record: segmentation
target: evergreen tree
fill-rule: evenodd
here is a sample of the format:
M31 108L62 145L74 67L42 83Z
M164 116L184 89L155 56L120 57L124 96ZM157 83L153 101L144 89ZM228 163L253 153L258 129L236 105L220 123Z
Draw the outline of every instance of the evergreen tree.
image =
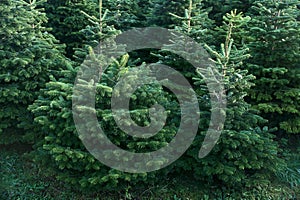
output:
M268 0L266 1L256 1L250 12L253 19L250 25L250 36L252 41L249 45L252 57L248 61L248 68L251 73L256 76L255 85L250 91L250 95L249 102L257 109L261 112L262 116L269 120L269 126L279 128L277 134L281 136L286 133L291 134L296 134L300 133L300 53L300 26L297 17L299 17L299 9L296 8L300 1L288 0L290 1Z
M71 66L67 69L60 71L60 78L53 77L41 94L39 99L29 108L34 113L36 126L41 128L37 130L45 135L44 140L37 145L36 159L44 163L50 168L55 170L57 178L81 188L91 188L111 190L115 190L124 185L149 182L155 180L158 172L138 174L130 174L115 170L105 166L89 153L78 136L72 115L72 112L77 112L80 108L84 111L93 109L88 105L81 107L75 107L79 105L72 105L72 98L76 98L90 91L95 86L97 91L96 98L96 112L101 126L109 139L115 144L126 150L139 153L152 151L160 148L164 146L173 138L176 133L176 122L178 110L173 97L172 98L158 85L146 85L140 88L131 96L130 109L130 113L133 120L138 124L142 126L146 126L151 122L149 119L149 107L155 104L163 105L166 109L166 111L175 110L175 112L168 120L164 129L149 140L131 137L118 128L111 111L111 99L113 88L122 76L127 73L130 69L135 67L128 64L129 58L127 54L116 60L110 64L104 69L100 69L101 79L99 83L90 77L80 76L77 81L82 89L73 95L74 83L77 74L87 74L94 70L95 63L102 63L107 61L97 54L98 48L92 49L106 39L116 36L120 32L112 26L108 26L106 18L108 11L103 13L101 0L99 6L99 12L100 16L96 17L83 13L86 17L93 21L94 26L89 26L83 30L90 42L81 50L77 50L76 55L80 59L88 53L94 59L91 64L88 59L84 61L80 69ZM136 82L135 76L141 76L147 71L145 67L145 71L141 75L141 71L130 71L135 73L126 85L121 88L123 91L127 91L131 85ZM88 126L90 121L86 121L87 125L84 123L79 125L87 126L87 130L94 130L94 125ZM115 50L114 42L113 40L107 50ZM132 123L130 122L123 119L121 123ZM122 157L118 159L127 159Z
M66 55L71 59L74 53L74 48L81 48L84 42L84 35L79 31L83 29L88 25L91 25L91 22L80 12L83 11L91 15L95 15L97 6L97 2L93 0L49 0L42 5L45 9L45 10L49 19L46 25L48 27L51 29L51 33L62 43L66 44Z
M209 19L208 15L209 9L204 9L201 0L189 0L189 4L183 11L183 12L178 15L174 13L170 13L168 14L178 21L178 23L173 24L174 30L178 32L186 35L192 38L196 41L202 44L204 43L211 43L213 39L211 36L211 30L213 26L213 21ZM158 63L162 63L171 66L182 73L185 77L189 79L190 83L192 83L192 77L196 75L196 73L193 66L184 59L172 54L168 51L162 50L158 54L154 54L160 59ZM184 45L184 41L180 41L181 39L179 37L177 43Z
M1 19L0 26L0 87L0 130L1 138L0 143L12 143L18 141L31 141L39 135L31 135L32 121L32 116L26 108L38 97L40 88L43 88L53 70L65 67L69 63L61 54L63 47L56 44L57 42L53 36L47 32L43 25L47 20L45 14L42 9L37 9L43 1L17 1L4 0L0 2L0 15Z
M49 19L47 26L52 29L51 32L59 40L67 45L66 49L68 57L73 59L73 55L77 48L80 49L89 39L85 38L85 34L81 30L85 29L88 26L92 26L93 22L81 13L84 12L91 16L97 15L97 10L98 4L96 0L48 0L48 2L43 5L45 7L47 15ZM142 27L147 26L146 18L148 7L150 4L149 0L130 1L128 0L108 0L103 2L103 9L109 11L107 14L106 20L110 25L114 25L115 28L119 30L127 30L136 27Z
M166 46L164 50L159 54L160 62L173 67L185 75L194 86L194 90L197 92L201 113L200 130L191 149L179 160L173 165L182 170L193 170L197 178L207 181L215 182L225 183L229 186L242 183L253 184L256 178L261 181L277 169L282 162L277 158L277 146L274 142L268 128L258 128L266 121L258 115L244 99L249 89L253 84L254 76L250 75L245 68L244 61L250 57L242 39L246 36L245 25L250 21L249 17L244 17L235 10L228 14L224 18L224 25L216 29L218 37L226 41L218 48L206 46L206 48L212 56L219 71L213 71L224 78L224 84L227 96L227 115L224 130L219 141L211 152L206 158L198 159L198 151L201 146L208 127L211 115L211 106L209 93L205 84L205 75L201 74L201 70L194 72L193 67L183 59L165 52L171 49L186 50L191 49L189 42L180 37L172 40L170 45ZM183 26L176 26L176 30L190 36L197 41L202 43L211 41L205 36L206 31L205 26L210 24L207 16L205 18L205 10L194 10L193 2L191 0L184 18L177 15L171 14L183 22ZM197 60L200 52L189 52L188 56L193 57ZM202 15L194 15L193 11L202 13Z
M222 29L221 27L223 26L224 22L223 18L225 15L233 10L237 10L237 12L247 13L249 9L253 4L254 0L223 0L219 1L203 0L203 7L207 9L207 8L211 8L209 11L209 18L211 18L215 23L215 28L211 30L210 34L213 39L212 41L206 42L208 44L215 47L216 49L220 50L220 46L219 44L223 43L223 38L227 36L226 30ZM232 34L235 39L235 44L239 47L245 43L248 39L246 35L247 30L243 29L239 29L239 27L235 27L235 30L233 30Z
M147 25L147 20L146 16L147 16L149 11L150 1L148 0L137 0L133 1L129 0L107 0L109 1L104 1L103 6L105 8L109 10L110 12L110 16L113 18L109 21L115 26L116 29L124 31L127 30L137 27L146 27Z
M189 153L192 157L193 155L196 160L193 165L193 170L198 178L214 182L218 182L224 185L237 187L244 184L249 185L268 180L268 177L280 167L283 163L277 156L278 148L271 135L267 127L262 128L258 127L264 122L263 118L256 114L257 112L251 109L251 106L244 100L249 89L253 85L252 81L255 78L244 69L244 63L245 59L249 58L248 50L245 46L237 47L234 43L233 31L237 28L241 29L250 19L235 11L225 15L223 29L227 32L224 43L221 44L221 50L217 51L206 45L206 48L210 53L216 66L219 71L214 71L214 73L221 73L227 97L226 119L220 139L212 151L207 157L200 159L196 157L203 140L203 135L207 133L202 127L200 133L196 139L195 145ZM202 97L202 101L201 105L207 105L202 107L202 112L206 117L210 111L212 104L208 102L210 98L207 94L203 93L206 89L204 80L205 76L199 69L198 72L201 77L195 78L196 82L195 84L200 86L197 91ZM207 118L202 120L202 125L207 128Z
M205 6L205 8L207 8L211 7L212 9L213 10L209 13L209 17L215 21L217 25L222 25L223 19L222 19L224 15L232 10L236 9L240 12L246 13L248 10L252 5L255 0L220 0L216 1L212 0L204 0L203 2Z
M189 0L153 0L152 10L149 16L149 24L151 25L155 25L167 28L174 28L174 24L178 24L179 20L175 17L171 16L170 13L180 16L184 13L186 8L188 8L189 4Z
M212 29L214 25L213 24L214 21L209 18L208 15L211 10L212 9L208 9L204 8L204 5L202 0L189 0L189 4L188 5L184 10L181 15L178 16L177 14L173 13L169 13L169 14L179 21L178 22L177 24L173 24L175 25L175 30L179 32L183 33L194 39L198 42L203 43L209 43L212 39L210 35Z

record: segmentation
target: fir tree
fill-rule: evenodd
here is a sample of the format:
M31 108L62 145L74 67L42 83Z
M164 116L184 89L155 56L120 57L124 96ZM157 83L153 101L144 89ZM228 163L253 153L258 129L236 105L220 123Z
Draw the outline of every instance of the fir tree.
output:
M248 10L253 4L253 2L256 0L220 0L216 1L212 0L204 0L203 2L205 6L205 8L207 8L211 7L212 9L213 10L209 13L209 17L214 20L215 20L216 24L220 26L223 22L223 19L222 19L224 15L232 10L236 9L240 12L246 13Z
M45 135L44 140L37 144L37 159L56 171L56 175L59 179L82 188L92 188L112 190L117 189L123 185L142 183L155 180L157 172L138 174L130 174L115 170L105 166L101 163L86 150L78 136L72 115L72 112L76 112L80 109L84 111L93 109L88 105L81 107L75 107L79 105L72 105L72 98L76 98L90 91L92 86L95 86L97 91L96 98L96 110L99 123L107 136L113 143L129 151L142 153L158 149L165 145L173 138L176 133L176 123L173 119L179 119L176 116L178 112L174 99L162 90L161 86L157 85L146 85L140 88L131 96L130 109L131 116L136 123L142 126L146 126L150 123L149 118L149 107L155 104L164 105L167 111L174 110L177 112L168 119L166 126L163 130L148 141L144 139L136 138L130 136L118 128L111 111L111 99L112 91L121 76L127 73L129 69L135 67L128 64L128 55L126 54L119 59L115 60L104 69L98 69L101 75L99 83L90 77L80 76L77 80L80 85L81 90L74 94L73 93L75 78L77 74L86 74L94 70L91 66L96 64L85 60L80 69L71 66L67 69L60 72L60 78L53 77L41 94L39 99L29 108L34 113L36 126L40 127L39 131ZM83 32L89 40L85 47L75 52L79 59L88 54L94 58L93 62L102 63L106 60L97 53L99 44L106 39L114 37L120 32L113 27L107 24L106 16L110 11L103 11L102 1L99 1L99 15L96 17L83 12L86 17L93 21L94 26L88 26ZM133 76L126 85L121 88L125 91L130 87L130 83L134 84L137 80ZM79 125L87 126L87 130L92 130L95 126L89 126L88 122ZM136 76L142 76L141 71L136 71ZM114 42L112 39L111 48L115 50ZM122 123L131 123L130 121L122 120Z
M147 20L146 16L147 16L149 11L150 1L148 0L137 0L133 1L129 0L111 0L107 1L104 1L103 7L109 10L110 12L110 16L113 18L109 21L115 26L116 29L124 31L127 30L137 27L146 27L147 25Z
M179 21L175 26L175 30L179 32L183 33L194 39L198 42L203 43L209 43L212 39L210 35L212 29L214 25L213 24L214 21L209 18L208 15L211 10L212 9L208 9L204 8L204 5L202 0L189 0L189 4L188 5L180 15L178 15L174 13L169 13L170 15Z
M180 70L189 80L194 86L194 88L198 95L200 110L200 131L190 151L173 165L184 170L193 170L197 178L208 181L225 183L231 185L244 183L253 184L259 176L261 181L276 170L282 162L277 157L277 148L267 127L263 128L258 127L266 121L256 113L258 112L251 109L251 106L244 100L250 87L253 85L254 76L250 75L245 68L244 61L251 56L243 43L242 38L246 36L245 25L250 21L249 17L244 17L235 10L228 14L224 18L224 25L217 29L220 38L226 39L219 48L216 48L205 45L212 57L219 71L214 71L215 75L223 77L227 96L227 115L224 130L219 141L211 152L206 158L198 159L198 152L209 124L211 112L211 105L205 81L206 76L199 70L194 73L192 66L181 58L169 54L165 52L171 49L186 50L190 49L189 42L180 37L172 40L170 45L166 46L159 56L161 62ZM195 14L198 11L204 15L195 15L192 0L187 8L185 17L181 17L177 15L171 14L183 22L182 26L177 25L175 29L190 36L197 41L202 42L209 41L205 35L205 22L209 22L203 13L205 11L196 9ZM189 56L195 56L195 60L199 59L197 55L202 52L189 52ZM237 39L236 46L233 39ZM197 75L197 72L204 77ZM274 164L278 161L278 165Z
M32 116L26 108L39 96L39 90L43 88L53 70L65 67L69 62L60 54L63 51L62 46L56 44L57 42L53 36L47 32L43 25L47 20L45 14L42 9L37 9L43 1L11 1L5 0L0 2L0 15L1 19L0 26L0 50L0 97L0 130L1 138L0 143L12 143L16 141L32 141L37 135L31 134L32 122Z
M151 25L155 25L167 28L174 28L174 25L179 23L177 22L179 22L177 18L170 15L170 13L180 16L184 13L185 9L189 7L189 1L187 0L155 0L154 2L153 0L152 10L149 16L149 24Z
M178 23L173 24L175 31L186 35L192 38L196 41L202 44L205 42L210 43L214 39L210 37L211 30L213 26L213 21L209 19L208 14L209 10L203 8L202 0L189 0L188 6L184 9L182 13L179 14L171 13L168 14L178 21ZM192 78L196 73L194 69L188 62L181 58L176 55L171 54L167 51L163 50L158 53L160 54L154 54L160 59L158 63L162 63L171 66L182 73L192 84ZM177 42L183 46L185 41L181 41L181 38L176 38L179 40L175 42Z
M97 6L97 3L93 0L49 0L42 5L45 9L47 16L49 19L46 25L48 27L51 29L51 33L62 43L66 44L66 54L69 58L73 58L74 48L81 48L84 42L84 35L79 31L83 29L88 25L91 25L91 22L87 20L85 16L80 12L83 11L91 15L95 15Z
M253 85L252 81L255 78L244 69L244 61L249 58L248 49L244 46L238 48L234 43L233 31L237 27L242 28L241 25L246 24L249 19L248 17L243 17L242 13L237 13L236 10L225 15L223 29L227 32L224 43L221 44L221 52L217 51L206 45L206 49L210 52L214 62L219 70L214 73L221 73L227 97L226 119L220 139L210 154L206 157L201 159L195 158L196 162L193 169L198 178L202 179L206 177L211 181L225 183L229 187L234 185L236 187L246 184L250 185L260 181L267 180L269 176L273 173L283 164L277 156L278 149L267 127L262 128L258 127L264 122L263 118L256 114L255 110L252 110L250 105L244 100L249 89ZM202 108L204 114L210 112L209 107L213 105L205 101L209 101L209 96L202 94L206 87L203 87L204 81L200 78L195 78L196 84L202 86L198 89L198 93L202 95L202 105L209 105ZM190 154L195 156L203 139L203 135L207 132L202 129L199 135L196 139L195 147L191 150ZM205 77L199 69L198 72L200 76ZM203 124L208 120L204 119Z
M66 50L68 58L72 58L77 48L81 49L88 40L83 32L80 32L88 26L93 26L92 22L81 13L84 12L91 16L97 15L97 1L93 0L56 0L49 0L44 5L49 20L47 26L52 29L51 32L59 40L67 45ZM111 25L114 25L115 28L119 30L127 30L136 27L141 27L146 26L146 14L147 9L142 9L151 3L148 1L140 1L118 0L109 0L103 2L103 9L109 11L106 21Z
M300 131L300 100L299 96L300 92L300 37L300 26L297 17L299 17L299 11L297 8L298 1L273 1L256 1L250 13L253 19L250 25L250 36L252 41L249 45L252 57L248 61L247 67L252 74L256 76L255 85L250 91L250 96L249 101L255 108L259 110L264 117L269 120L269 126L278 128L278 135L283 136L283 134L298 134Z

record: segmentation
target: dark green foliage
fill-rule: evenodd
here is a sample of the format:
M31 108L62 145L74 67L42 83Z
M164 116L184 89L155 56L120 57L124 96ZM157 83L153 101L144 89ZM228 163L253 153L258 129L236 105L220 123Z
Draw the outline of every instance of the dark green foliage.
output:
M189 0L153 0L152 10L149 17L149 24L151 25L155 25L167 28L174 28L174 24L178 24L179 20L174 17L171 16L170 13L181 16L185 11L186 7L187 9L189 5Z
M233 11L224 18L225 25L223 28L227 33L224 43L221 44L221 51L219 52L207 46L206 47L212 56L219 71L223 76L223 83L226 91L227 97L226 119L223 132L220 139L210 154L206 157L202 159L197 158L197 152L202 143L203 135L206 134L206 130L201 128L200 134L196 139L194 146L189 154L195 158L196 162L193 162L193 170L198 178L218 182L223 185L239 187L242 184L250 185L258 183L268 179L272 173L276 171L283 162L277 158L278 146L273 140L271 135L267 127L259 128L259 126L264 120L259 116L256 113L244 99L249 89L253 84L252 81L255 78L244 69L244 61L250 56L247 52L247 48L243 47L237 48L234 43L234 39L233 35L234 27L242 28L241 24L246 24L249 19ZM195 78L196 84L201 86L198 90L199 95L202 95L202 105L208 105L202 107L202 111L206 117L208 115L204 113L210 112L209 96L203 94L203 79L199 78ZM204 118L203 123L208 122ZM203 75L199 70L199 75Z
M57 177L60 179L73 185L77 185L83 188L98 188L109 190L115 190L124 185L131 184L132 185L147 181L149 183L155 179L155 173L166 173L162 171L145 174L131 174L118 171L105 166L97 160L86 150L78 136L72 116L72 105L73 107L73 111L77 112L77 106L72 104L73 86L77 73L79 69L71 67L61 72L60 78L54 78L47 84L45 89L41 91L41 96L30 108L35 117L35 123L40 127L39 131L47 135L42 142L38 144L37 159L43 159L46 164L53 169L57 169ZM142 126L149 124L149 108L154 104L160 104L164 106L168 112L175 113L169 117L165 128L155 136L149 140L134 138L128 135L118 128L114 120L110 108L111 97L113 88L121 76L136 66L128 66L127 62L129 58L126 53L120 60L116 60L106 68L101 70L101 81L95 85L97 89L96 104L96 111L99 122L107 136L115 144L130 151L142 152L155 150L160 148L167 144L176 134L177 114L179 112L173 97L169 95L158 85L146 85L137 90L131 97L130 108L131 116L136 123ZM90 34L91 44L86 46L90 55L94 54L92 47L98 45L97 41L102 41L117 34L119 32L106 25L104 18L100 18L95 22L96 26L91 26L84 30ZM91 82L90 78L82 76L77 80L82 88L81 93L87 93L93 85L85 84ZM88 61L84 61L79 72L85 74L94 69L90 66ZM95 54L97 63L103 62L103 58ZM78 109L85 110L94 109L87 105ZM86 55L86 50L80 51L76 54ZM136 76L142 76L141 72L136 71ZM133 83L136 81L133 77L128 83ZM77 98L78 93L73 98ZM90 129L95 128L91 125ZM128 89L124 86L124 90Z
M200 43L209 42L212 40L210 32L213 26L213 21L208 18L208 11L202 8L201 1L188 1L192 4L188 4L186 8L180 14L170 13L168 14L178 21L174 25L174 30L186 35L192 38L196 41ZM185 60L177 55L171 54L168 50L168 46L166 49L159 52L156 56L160 59L159 62L172 67L177 70L187 78L188 78L192 85L192 77L196 75L195 68L189 63ZM183 47L185 47L184 41L181 41L181 38L177 38L178 40L174 44L178 43Z
M150 3L150 0L134 0L136 1L128 0L108 0L103 2L103 7L109 10L111 18L112 18L110 23L112 23L115 27L117 29L122 31L131 29L135 27L146 27L147 25L147 20L146 16L148 16Z
M57 177L60 179L73 185L78 185L83 188L88 187L88 188L95 187L108 190L113 190L124 184L136 184L139 182L151 181L154 177L154 173L146 174L130 174L111 169L105 166L98 161L89 153L88 153L78 137L72 116L72 90L76 70L70 69L62 72L62 78L53 81L47 84L47 89L43 90L43 94L41 98L35 102L31 109L35 115L35 122L43 127L40 131L48 133L40 147L39 158L47 159L46 163L55 169L59 169ZM150 141L147 141L130 137L125 133L119 130L113 119L110 109L110 100L112 88L120 75L129 70L126 64L127 58L123 57L122 62L116 62L108 67L103 74L101 82L97 86L98 93L96 102L97 108L97 115L100 123L105 132L112 142L125 149L132 151L142 152L156 149L163 146L172 139L176 130L171 119L169 125ZM145 86L136 92L132 98L131 111L133 119L140 125L147 125L148 107L154 103L164 104L166 108L173 107L167 96L160 92L158 86Z
M248 66L249 72L256 76L255 85L249 93L250 97L249 102L254 105L269 122L269 127L276 127L279 129L277 133L282 136L286 133L298 134L300 131L300 45L300 28L299 21L296 20L299 15L299 11L296 6L300 1L257 1L251 10L252 20L250 24L250 36L252 40L249 46L252 57L248 61Z
M192 66L181 58L162 51L159 57L162 63L167 64L180 71L189 79L198 95L199 104L201 112L200 119L199 133L195 140L194 144L184 157L177 161L174 165L177 170L193 171L197 178L222 185L239 187L245 184L249 186L268 179L275 171L283 165L283 161L277 158L278 147L267 127L262 128L258 127L266 121L258 115L244 99L248 91L254 84L252 83L255 77L248 73L245 69L244 61L251 56L241 39L245 33L245 25L250 21L249 17L243 17L242 14L233 11L224 17L224 25L216 29L225 42L216 50L206 45L206 48L211 55L219 71L213 72L223 78L227 96L227 105L225 126L220 139L212 151L206 158L198 159L198 152L201 146L208 127L212 107L204 78L208 78L198 70L199 74L198 77ZM195 37L195 33L205 33L205 27L199 23L206 20L205 16L189 18L194 9L192 5L187 11L187 17L183 18L176 16L184 22L183 26L177 26L175 30L188 34L202 42L206 40ZM179 46L179 49L189 49L189 44L180 37L172 40L172 44L166 47L166 51L173 46ZM237 45L234 44L237 37ZM200 52L194 52L195 55Z
M240 12L246 13L248 10L252 5L254 1L255 0L217 0L219 1L211 0L203 0L203 2L206 8L212 8L212 10L209 14L210 18L216 21L217 25L222 25L223 19L222 19L224 15L232 10L233 10L237 9L239 13Z
M39 89L44 87L46 82L48 82L50 74L56 75L51 70L64 68L69 62L61 55L62 46L56 44L57 42L53 36L47 32L43 25L48 20L42 10L36 8L43 2L41 1L0 1L0 18L3 19L0 23L0 74L0 130L1 138L0 143L12 143L18 141L32 141L37 135L32 135L32 115L27 109L28 105L32 104L39 94Z
M288 183L292 188L295 187L299 187L300 183L300 163L299 148L297 148L299 149L292 153L288 153L288 154L286 157L287 162L287 166L284 168L276 172L276 174L281 181L284 182Z
M80 31L86 28L86 26L91 26L94 24L81 12L84 12L91 16L97 15L99 8L99 1L95 0L48 0L48 2L44 4L49 22L48 20L47 26L52 29L51 32L56 38L66 45L66 50L68 58L72 58L77 48L81 49L88 39L85 38L85 34ZM148 7L149 1L112 0L102 1L103 10L108 10L106 19L109 21L109 25L113 25L117 30L127 30L136 27L141 27L146 26L146 22L147 10L142 8Z
M93 0L49 0L44 3L45 10L49 19L47 24L47 27L51 28L51 33L62 43L66 44L66 52L68 57L72 58L74 52L73 48L81 48L83 44L84 39L84 35L79 31L83 29L88 25L91 25L91 22L80 12L83 11L88 13L91 15L95 15L97 12L98 4Z
M55 0L1 0L0 8L0 143L29 142L34 145L35 150L32 154L36 162L46 167L50 177L57 178L71 187L89 192L120 190L119 195L127 199L143 196L147 191L130 194L130 190L140 189L150 185L161 185L161 179L172 180L170 184L179 185L176 179L200 180L201 184L209 184L201 193L204 199L239 199L243 198L260 199L272 199L275 195L266 194L264 189L276 176L283 181L288 182L293 189L299 186L299 152L294 153L300 131L300 55L299 0L223 0L219 1L203 0L66 0L61 1ZM149 173L135 174L122 172L104 165L93 156L83 144L74 123L73 114L90 111L95 112L99 123L107 137L116 145L129 152L141 153L154 151L166 146L176 135L182 116L178 98L170 88L163 87L156 83L143 85L130 95L130 115L133 121L140 126L146 126L153 123L149 110L155 103L163 106L168 116L163 128L153 137L146 139L131 136L119 127L111 110L111 99L113 90L122 77L131 73L127 83L120 86L118 92L129 91L131 86L138 82L137 76L149 81L151 72L144 62L166 64L184 75L196 92L201 113L198 133L193 144L181 158L166 168ZM116 46L113 40L104 48L96 47L108 38L114 38L122 31L143 26L160 26L170 28L190 37L205 47L217 69L202 63L207 69L196 69L183 58L187 55L195 63L199 64L205 54L202 50L191 48L191 42L176 34L161 50L146 49L125 53L102 68L95 68L91 66L101 66L110 59L96 53L100 51L116 51ZM217 120L211 124L213 130L224 129L219 140L209 155L200 159L198 154L207 132L213 111L218 112L218 117L226 116L225 127ZM224 84L226 94L227 108L214 108L219 104L210 100L219 97L219 102L224 102L225 97L221 98L215 89L209 88L207 80L216 79ZM18 191L8 187L8 183L19 179L15 176L2 176L0 186L0 197L19 198ZM89 105L82 106L71 101L78 99L96 87L95 109ZM80 116L82 120L77 126L94 133L94 127L87 118ZM182 196L175 186L171 193L166 196L176 199ZM160 167L165 160L155 157L153 162L146 163ZM121 123L131 126L134 122L122 118ZM62 44L66 44L66 55L75 61L71 62L63 56L65 48ZM288 195L286 191L276 190L280 197ZM121 161L128 158L117 155L112 155ZM175 49L180 52L181 57L171 53ZM9 168L0 166L1 171L9 172ZM219 187L216 192L210 192L212 186ZM174 74L158 73L167 76L164 81ZM92 136L92 140L99 137L98 133ZM120 52L125 52L123 47L118 46ZM216 76L207 77L209 71ZM79 86L74 90L75 79ZM171 85L179 91L179 85ZM89 76L96 71L99 75ZM241 11L251 17L244 17ZM277 126L276 138L272 132L276 130ZM282 150L278 145L279 138ZM285 164L281 158L287 159ZM28 187L30 191L36 187ZM201 199L197 194L195 199Z

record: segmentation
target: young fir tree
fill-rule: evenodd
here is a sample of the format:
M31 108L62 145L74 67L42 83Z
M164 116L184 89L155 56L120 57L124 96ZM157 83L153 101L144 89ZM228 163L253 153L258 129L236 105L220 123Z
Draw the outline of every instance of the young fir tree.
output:
M75 98L91 90L91 87L96 87L96 111L99 123L107 136L112 142L122 148L132 152L146 152L155 150L161 148L173 138L176 133L176 122L172 122L176 114L170 117L167 122L166 127L158 134L153 137L149 140L131 137L118 128L111 111L111 96L114 87L121 77L134 67L127 64L129 58L127 54L116 60L110 64L104 69L99 69L101 77L99 84L89 77L79 76L78 82L82 89L73 95L74 83L77 73L85 74L94 69L90 66L95 66L95 62L100 63L105 61L101 56L97 54L98 45L106 39L116 36L120 32L113 27L107 25L106 17L109 12L103 12L102 7L102 1L99 2L99 17L95 17L84 13L86 17L93 21L94 26L89 26L82 31L90 39L88 44L81 50L77 50L76 55L80 58L86 55L87 51L91 57L96 59L90 64L89 60L85 60L80 68L70 67L66 70L62 70L59 78L53 78L47 85L46 89L42 90L41 96L30 108L34 114L36 125L40 127L39 131L45 134L44 140L38 145L37 159L44 163L49 167L56 170L56 176L60 179L73 185L81 186L79 188L93 188L99 190L116 190L123 185L134 184L155 180L155 174L159 172L136 174L129 174L109 168L101 163L87 151L79 138L71 112L77 112L80 108L84 111L93 109L88 105L81 107L75 107L79 105L72 105L72 98ZM133 120L139 125L144 126L149 125L149 107L155 104L163 105L167 111L172 109L178 112L177 108L173 99L166 93L162 89L160 85L146 85L141 87L131 96L130 107L130 113ZM122 89L125 91L129 89L130 85L136 82L134 75ZM136 76L142 76L141 71L132 71L136 72ZM112 39L111 46L112 50L116 50ZM87 129L92 131L95 126L87 126ZM121 122L127 123L126 119ZM96 47L94 51L92 47ZM84 122L82 125L86 126Z
M221 51L219 52L207 46L206 47L211 54L212 58L223 77L223 82L226 92L227 97L226 120L224 125L224 129L218 142L210 154L206 157L202 159L194 158L197 160L193 166L195 174L200 178L207 177L204 179L225 183L229 186L233 186L237 187L240 183L250 185L267 179L271 173L276 171L282 162L277 157L277 144L272 140L272 136L269 132L267 127L259 128L259 126L264 120L259 116L255 112L244 99L249 89L253 84L254 77L247 72L244 68L244 61L250 56L247 52L247 48L243 47L238 48L234 44L233 31L237 28L242 29L244 24L249 21L249 17L243 17L241 13L237 13L236 10L225 16L223 29L227 31L225 42L221 44ZM201 144L203 136L202 135L206 132L202 130L199 136L196 140L195 147L191 152L195 156ZM196 85L203 84L203 79L197 79ZM203 75L200 70L198 72L202 77ZM199 92L204 93L201 89ZM206 113L208 110L204 110Z
M49 0L42 5L45 9L48 19L46 26L52 30L50 32L62 43L66 44L66 55L71 59L74 53L74 48L81 48L83 44L84 36L80 31L80 30L84 29L87 25L91 25L91 22L87 20L85 16L81 14L81 11L85 11L87 13L91 15L95 15L97 6L97 3L93 0Z
M249 17L245 17L235 12L228 14L224 18L225 25L222 28L226 31L225 42L221 45L220 52L206 46L214 61L218 71L214 71L214 73L223 77L223 82L227 96L227 100L226 119L224 129L218 142L212 151L207 157L199 159L198 153L201 146L209 124L212 105L208 94L214 94L205 87L206 82L208 77L203 74L203 70L197 70L200 76L194 76L194 88L198 95L201 113L199 132L192 147L182 159L174 164L186 170L192 170L197 178L210 182L224 184L228 186L236 186L239 184L252 184L256 181L268 180L266 178L279 167L281 162L277 157L277 144L272 140L272 136L266 127L262 129L258 126L265 121L252 110L250 106L244 99L249 89L253 84L251 81L255 78L245 70L243 62L250 56L247 52L245 46L239 47L235 46L232 36L234 30L241 29L243 24L249 22ZM169 49L173 46L180 46L176 49L188 49L188 43L179 38L166 48ZM195 60L199 52L192 53L191 51L189 57L195 54ZM225 111L220 110L220 115Z
M179 16L174 13L169 13L169 16L170 15L179 21L179 23L175 24L175 30L179 32L183 33L201 43L208 43L212 40L210 32L213 27L213 23L214 21L209 18L208 15L211 10L212 9L208 9L204 8L204 5L202 0L189 0L189 3L180 16ZM184 16L181 15L184 14Z
M84 30L84 27L94 25L82 13L82 11L92 16L97 15L97 1L93 0L49 0L44 5L49 20L47 26L52 29L51 33L63 43L67 45L66 49L68 58L72 58L77 48L81 49L86 42L85 34L79 30ZM109 10L109 19L107 18L109 25L114 25L117 30L127 30L136 27L142 27L146 26L147 7L150 3L149 1L109 0L103 2L103 8Z
M171 16L170 13L181 16L182 14L189 5L189 1L187 0L155 0L151 3L153 3L149 17L148 21L150 25L155 25L167 28L174 28L174 24L178 24L179 20L175 17Z
M63 68L68 65L68 61L62 56L63 47L56 44L57 42L53 36L47 32L43 25L47 20L46 16L42 9L37 9L44 1L17 1L4 0L0 2L0 15L1 19L0 26L0 87L0 136L0 143L12 143L18 141L32 142L37 135L32 135L32 123L33 121L31 113L27 110L28 105L32 104L34 100L38 97L40 89L45 87L45 83L49 80L49 75L52 74L52 70Z
M269 126L279 128L277 133L281 138L285 134L296 134L300 133L300 68L300 25L296 18L299 17L299 9L296 8L300 1L281 1L277 0L273 1L269 0L267 1L256 1L250 12L252 19L250 26L250 36L252 40L249 46L252 56L248 61L247 67L250 73L256 76L255 85L250 91L250 95L249 102L257 109L261 112L262 116L269 120Z
M173 24L174 30L180 33L184 34L198 42L202 44L205 42L210 44L213 39L211 36L211 32L213 25L213 21L209 19L208 14L210 10L203 8L202 0L189 0L188 6L184 9L182 13L179 14L171 13L168 14L178 21L178 23ZM156 56L160 59L159 62L165 64L174 68L182 73L192 84L192 78L196 73L193 66L183 59L176 55L171 54L168 51L162 50ZM184 41L176 41L183 45ZM182 40L179 37L178 40Z
M223 21L223 17L224 15L232 10L236 9L241 12L246 13L248 10L252 5L255 0L220 0L216 1L212 0L204 0L203 2L205 6L203 7L207 8L211 7L212 9L213 10L209 13L209 17L215 21L217 25L222 25Z
M249 21L249 17L245 17L235 12L228 14L224 18L224 25L218 29L216 29L225 41L217 51L210 47L206 46L214 60L219 71L213 71L224 78L224 84L228 100L226 123L220 139L213 151L206 157L202 159L198 159L198 153L201 146L210 121L211 109L211 104L206 85L205 77L199 77L191 65L183 59L166 52L171 49L178 49L181 53L182 49L187 50L187 56L195 57L194 61L198 59L201 52L188 51L191 47L189 41L185 41L182 37L172 38L172 44L166 46L159 56L161 62L177 69L188 78L198 95L200 110L200 120L199 133L196 137L195 142L189 151L178 161L173 166L180 169L194 172L197 178L207 181L225 183L231 186L235 184L242 183L251 184L248 180L250 177L254 180L260 176L262 181L268 175L276 170L277 154L277 146L267 128L261 129L257 127L265 121L256 114L244 100L248 90L253 85L252 80L255 78L245 70L243 62L250 56L241 41L242 36L237 37L237 45L233 45L233 38L239 35L234 32L245 34L244 26ZM209 22L207 14L205 17L205 10L194 9L193 1L189 1L191 5L187 7L185 17L181 17L177 15L171 14L183 22L183 26L177 26L176 30L190 36L195 40L202 43L209 40L206 36L206 31L205 27L210 25L203 22ZM198 12L203 14L194 15ZM201 73L201 69L197 72Z
M147 16L149 11L150 1L148 0L133 0L135 1L127 0L111 0L103 2L105 3L102 5L112 13L112 18L110 23L114 25L116 29L124 31L127 30L137 27L146 27L147 25L147 20L146 16Z

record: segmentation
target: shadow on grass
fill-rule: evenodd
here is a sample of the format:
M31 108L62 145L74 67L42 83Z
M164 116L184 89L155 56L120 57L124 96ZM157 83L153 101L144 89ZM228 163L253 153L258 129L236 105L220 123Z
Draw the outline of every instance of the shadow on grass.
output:
M297 199L298 193L300 189L296 191L292 190L285 185L275 184L263 186L259 186L255 188L247 188L240 191L232 190L225 190L220 187L208 185L202 182L197 181L185 174L180 177L168 177L168 180L163 180L159 183L142 186L124 186L123 191L107 192L102 190L84 193L78 189L67 185L62 182L56 180L54 176L45 176L45 169L40 169L37 164L31 160L27 153L32 150L31 146L15 144L6 146L0 144L0 200L21 199L42 199L48 200L57 199L62 200L67 199L78 200L82 199L87 200L137 200L147 199L148 200L188 200L231 199Z

